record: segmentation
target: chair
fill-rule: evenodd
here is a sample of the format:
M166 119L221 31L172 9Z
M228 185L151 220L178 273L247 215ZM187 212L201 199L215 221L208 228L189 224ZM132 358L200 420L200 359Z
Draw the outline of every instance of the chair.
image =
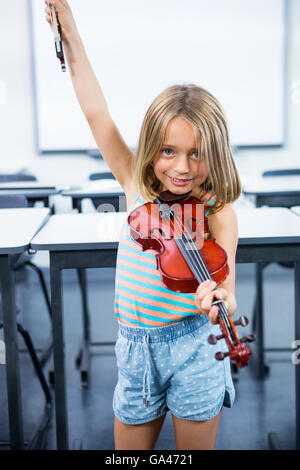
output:
M115 178L112 172L102 172L98 173L94 173L89 176L89 180L94 181L94 180L111 179L115 180Z
M44 393L46 401L45 413L41 422L32 440L29 444L29 448L36 448L40 449L45 447L45 434L51 415L51 395L42 370L43 364L38 358L29 333L25 330L21 324L17 322L17 330L22 336L30 356L39 381ZM28 207L27 199L23 196L0 196L0 209L19 208L23 208ZM14 269L19 269L26 265L34 266L34 268L40 272L40 275L44 282L43 276L38 267L27 261L25 256L21 262L22 254L14 265ZM0 297L0 329L3 329L2 307L1 294ZM21 311L16 305L16 315ZM0 445L8 445L8 442L1 442ZM16 255L16 260L19 255ZM45 356L44 358L44 364L45 362Z
M49 297L47 290L45 281L41 270L35 264L30 261L31 260L30 256L26 253L24 253L15 264L14 269L18 270L22 269L25 265L30 267L36 271L38 275L45 300L50 319L51 319L51 307ZM2 196L0 191L0 208L7 208L28 207L28 201L25 197L21 196ZM32 175L16 174L0 174L0 182L8 182L37 181L36 177Z
M19 173L15 173L17 174L0 174L0 183L19 182L24 182L37 181L36 177L32 175L27 175ZM26 207L30 207L34 205L26 199L27 203Z
M102 172L100 173L94 173L89 176L89 180L91 181L107 179L110 179L115 181L115 179L114 175L110 172ZM118 213L120 209L119 204L119 197L115 197L111 196L113 197L106 197L105 200L105 204L109 204L113 206ZM103 198L91 198L93 204L96 209L98 208L100 204L103 204Z
M14 174L0 174L0 181L1 183L14 182L20 182L33 181L37 181L36 177L32 175L27 175L23 174L18 173Z
M272 170L264 171L262 175L263 177L282 176L291 176L300 175L300 168L295 168L297 169L286 169Z
M33 175L29 175L20 173L15 173L17 174L0 174L0 183L19 182L36 182L37 178ZM42 201L44 203L45 207L49 207L51 209L51 213L54 213L54 207L50 207L49 204L49 198L50 197L46 196L44 197L40 197L38 200ZM37 199L28 197L27 199L28 203L28 207L33 207Z
M263 263L257 263L256 268L256 283L257 289L256 296L254 304L253 313L253 323L252 321L253 330L255 330L258 322L259 322L258 329L258 343L260 343L262 350L271 352L276 351L290 351L290 348L264 348L263 331L263 271L270 263L267 262ZM285 176L293 176L300 175L300 168L291 168L287 169L283 169L269 170L263 172L262 177L267 178ZM285 268L292 268L294 267L292 262L278 262L277 264ZM261 372L264 368L264 372L269 373L269 367L265 365L262 367L261 365ZM258 319L258 311L262 312L262 317ZM285 207L289 207L286 204Z
M99 160L99 158L102 158L102 156L99 150L100 149L91 149L87 151L87 155L92 158Z
M14 271L19 271L27 266L33 269L38 275L42 291L44 296L47 309L49 316L51 322L52 320L51 307L49 295L47 289L45 280L42 272L40 268L35 264L31 262L31 257L28 253L24 253L20 256L16 256L14 264ZM28 203L25 196L2 196L0 191L0 209L17 208L23 208L28 207ZM51 347L51 343L45 350L40 359L42 366L47 362L50 356L52 345Z

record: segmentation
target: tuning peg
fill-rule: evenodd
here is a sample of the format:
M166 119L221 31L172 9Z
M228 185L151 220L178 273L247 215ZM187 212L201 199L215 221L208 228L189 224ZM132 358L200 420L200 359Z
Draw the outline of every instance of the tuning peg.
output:
M213 345L216 344L217 341L225 337L225 335L221 334L223 335L216 336L212 334L208 337L208 340L209 344Z
M241 344L242 343L249 342L253 342L256 338L257 337L253 334L250 334L240 339Z
M234 322L234 325L239 325L243 327L247 326L249 322L248 318L245 316L241 316L239 319Z
M228 352L224 353L222 352L218 352L215 354L215 358L218 360L222 360L226 357L229 356L230 353Z

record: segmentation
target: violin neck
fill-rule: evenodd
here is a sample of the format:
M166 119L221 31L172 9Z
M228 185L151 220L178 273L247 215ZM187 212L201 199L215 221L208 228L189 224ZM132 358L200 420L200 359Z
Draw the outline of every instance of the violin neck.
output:
M193 239L189 236L184 235L180 237L174 239L179 249L198 282L200 283L209 280L213 280L211 276L203 258L196 244ZM219 312L219 316L222 320L229 333L232 338L232 340L235 344L234 334L231 327L230 323L228 319L229 314L227 309L223 301L218 302Z
M196 244L192 238L185 235L182 236L174 239L179 249L198 282L200 283L209 280L213 281L211 276L203 258Z

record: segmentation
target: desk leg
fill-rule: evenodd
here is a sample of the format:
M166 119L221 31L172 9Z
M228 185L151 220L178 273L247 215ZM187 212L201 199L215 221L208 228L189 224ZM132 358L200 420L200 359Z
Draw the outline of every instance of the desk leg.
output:
M79 268L77 271L80 286L82 301L83 328L83 339L79 354L76 359L76 363L80 370L82 387L87 388L88 386L88 373L89 355L90 333L90 320L88 308L87 294L86 269Z
M58 450L68 450L68 433L67 410L66 383L65 368L64 345L63 318L62 282L62 273L60 269L56 267L55 260L55 253L50 253L50 274L51 294L52 316L53 340L54 377L56 416L57 446Z
M15 294L15 288L13 266L13 261L10 256L0 256L0 273L2 300L4 339L6 351L6 364L7 386L9 417L11 449L24 449L23 425L20 376L19 361L17 333L16 307Z
M296 261L295 264L294 292L295 296L295 339L300 341L300 261ZM300 364L295 364L295 377L296 411L296 449L300 451Z
M265 375L264 354L264 336L263 301L263 263L257 263L256 266L256 316L256 320L257 342L256 346L257 354L258 376L259 379L263 379Z

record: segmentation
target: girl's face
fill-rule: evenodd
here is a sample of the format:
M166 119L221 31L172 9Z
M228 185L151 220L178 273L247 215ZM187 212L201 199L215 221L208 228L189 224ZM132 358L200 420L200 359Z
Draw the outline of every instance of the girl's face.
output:
M153 160L153 168L156 176L162 184L162 191L168 190L175 194L184 194L192 190L192 195L196 197L199 192L199 187L207 178L207 172L204 160L198 154L198 143L192 126L183 117L176 117L169 122L166 132L164 141L160 151Z

